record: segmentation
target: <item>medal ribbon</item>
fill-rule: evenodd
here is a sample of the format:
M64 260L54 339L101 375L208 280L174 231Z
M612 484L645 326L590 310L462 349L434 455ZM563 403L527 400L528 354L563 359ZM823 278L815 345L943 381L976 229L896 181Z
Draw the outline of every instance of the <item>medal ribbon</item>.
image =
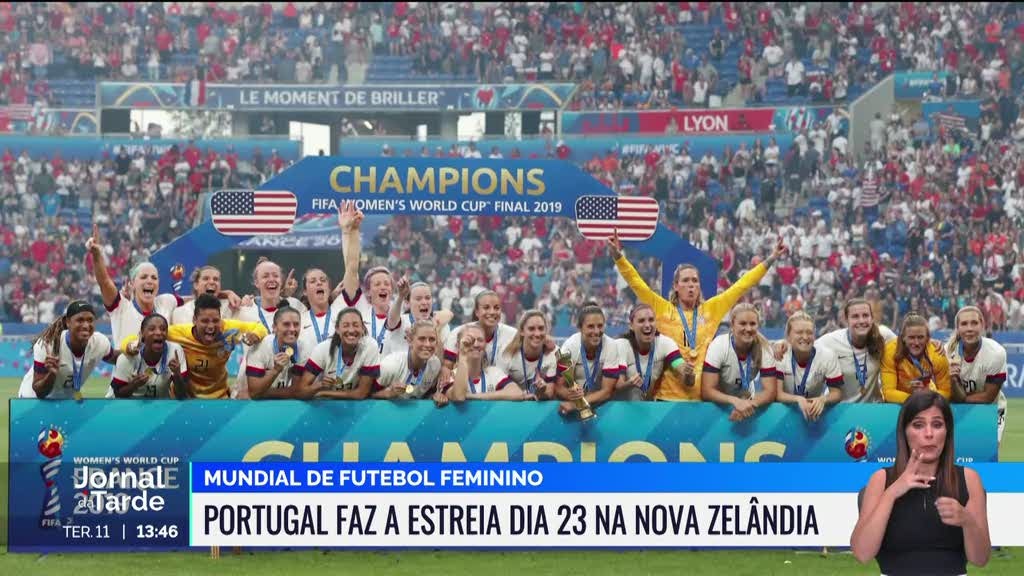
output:
M584 346L581 341L580 350L581 363L583 364L585 379L585 385L584 390L596 389L596 382L597 376L600 371L600 364L603 342L598 346L595 359L593 365L593 372L587 362L586 351Z
M795 394L799 396L805 396L806 390L806 381L811 370L816 351L812 346L810 358L802 377L797 386L797 362L795 358L795 353L791 352L791 364L793 379L795 387Z

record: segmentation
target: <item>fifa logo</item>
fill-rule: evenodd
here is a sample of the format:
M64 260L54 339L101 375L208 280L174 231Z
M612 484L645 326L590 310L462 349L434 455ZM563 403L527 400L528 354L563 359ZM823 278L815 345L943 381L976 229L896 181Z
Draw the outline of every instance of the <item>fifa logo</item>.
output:
M60 429L53 426L40 430L38 438L38 451L47 460L39 467L45 487L40 523L40 528L54 528L60 526L59 514L60 510L60 504L59 493L56 479L60 471L62 454L65 441L64 435Z
M868 453L870 446L870 439L865 430L858 427L849 429L845 437L845 441L844 445L846 453L857 462L863 462L867 461Z

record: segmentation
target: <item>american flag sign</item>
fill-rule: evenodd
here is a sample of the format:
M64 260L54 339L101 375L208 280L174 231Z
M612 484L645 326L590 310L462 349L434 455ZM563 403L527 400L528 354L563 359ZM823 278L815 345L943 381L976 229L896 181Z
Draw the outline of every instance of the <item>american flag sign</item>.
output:
M605 240L617 230L621 240L646 240L654 234L658 224L659 208L656 200L649 197L619 197L618 196L583 196L577 199L575 206L577 227L585 238L596 240Z
M222 234L232 236L277 235L288 233L294 224L297 208L297 201L295 195L289 191L243 190L226 190L215 193L211 203L214 227Z

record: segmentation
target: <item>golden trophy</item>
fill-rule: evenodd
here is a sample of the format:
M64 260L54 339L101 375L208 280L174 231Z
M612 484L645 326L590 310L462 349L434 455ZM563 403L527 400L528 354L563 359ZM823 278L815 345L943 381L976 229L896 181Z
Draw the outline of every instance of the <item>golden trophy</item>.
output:
M558 364L568 366L568 368L561 373L564 379L567 387L578 391L580 388L574 377L575 365L572 361L571 354L559 351L558 356ZM594 418L598 415L584 396L579 399L574 401L575 406L579 415L580 421L586 421Z
M682 378L684 386L689 387L693 387L695 383L695 375L696 365L699 355L699 351L695 349L687 349L686 354L686 361L693 367L692 371Z

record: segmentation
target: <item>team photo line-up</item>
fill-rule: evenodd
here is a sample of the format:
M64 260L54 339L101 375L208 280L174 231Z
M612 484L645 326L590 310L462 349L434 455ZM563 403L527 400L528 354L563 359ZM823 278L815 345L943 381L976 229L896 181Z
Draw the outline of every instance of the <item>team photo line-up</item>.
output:
M487 289L476 294L472 322L452 328L450 312L434 308L431 285L393 277L388 268L373 267L360 276L362 213L349 201L339 207L338 221L343 240L344 278L334 288L323 269L310 268L301 279L301 298L295 298L300 282L272 261L260 260L252 274L256 295L243 297L221 286L219 270L209 265L196 269L191 276L193 295L188 301L174 294L159 294L159 271L150 263L137 264L120 290L107 272L101 239L96 229L86 245L110 320L114 345L95 330L96 310L85 301L75 301L33 341L33 364L20 385L19 398L82 399L82 388L100 359L115 366L107 398L432 399L438 406L466 400L556 400L559 412L587 418L605 401L709 401L732 407L732 422L754 417L759 409L772 402L794 403L808 420L817 420L834 403L901 403L918 390L933 390L952 402L997 403L1000 440L1005 424L1006 399L1001 389L1007 374L1006 349L986 335L986 319L978 306L964 306L956 315L955 329L947 342L932 340L926 318L910 313L903 320L898 334L878 323L872 303L859 297L848 300L841 310L847 327L817 336L813 318L800 311L788 317L783 341L769 342L760 332L760 314L755 306L738 302L788 250L780 238L772 253L723 292L705 300L696 266L680 265L667 300L651 289L624 255L617 234L606 241L618 270L639 301L630 312L628 330L617 338L605 333L605 313L593 302L583 306L575 318L578 331L558 346L551 335L549 318L539 310L524 311L515 325L503 323L500 295ZM229 383L228 361L236 346L244 347L240 373ZM729 331L716 334L728 313Z

